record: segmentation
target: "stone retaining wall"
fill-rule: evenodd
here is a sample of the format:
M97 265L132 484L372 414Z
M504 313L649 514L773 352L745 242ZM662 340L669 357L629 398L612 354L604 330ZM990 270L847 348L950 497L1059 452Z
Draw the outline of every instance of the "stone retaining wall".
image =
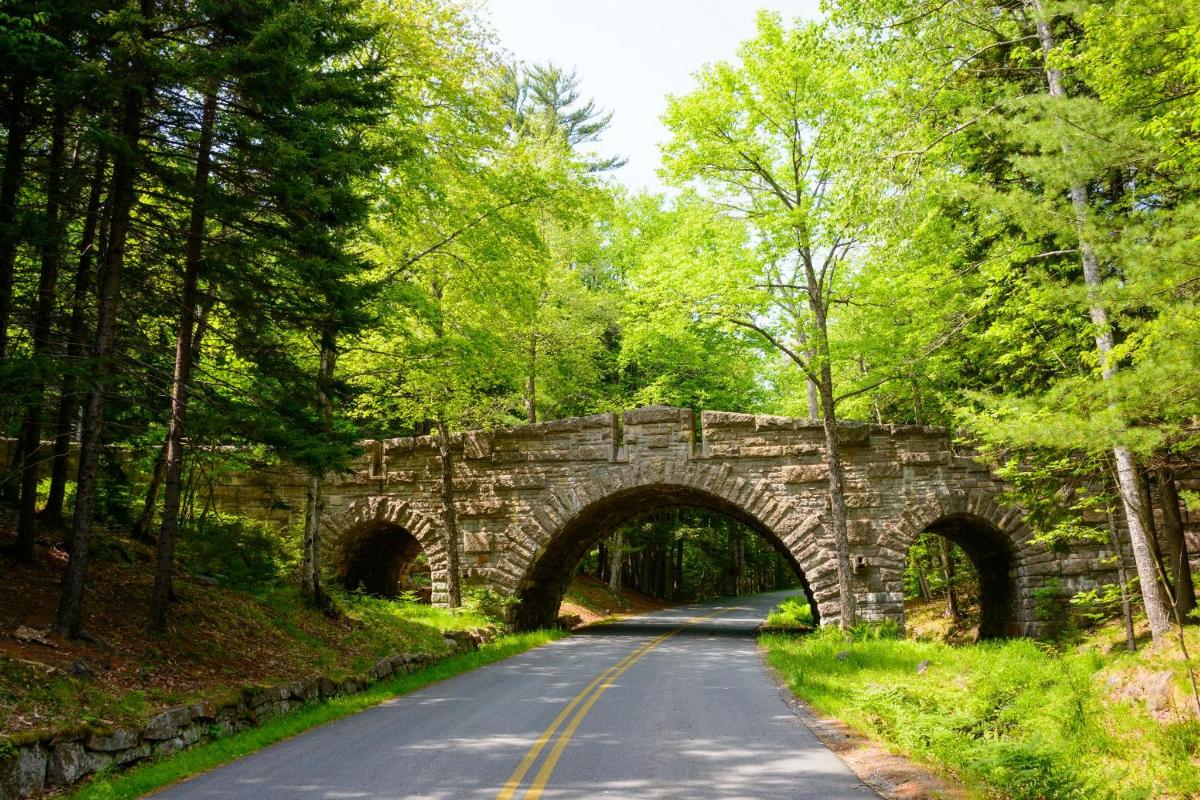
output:
M125 769L147 759L167 756L191 745L258 726L264 721L296 711L306 704L358 693L378 682L422 668L443 658L421 653L405 653L381 659L363 675L336 682L325 676L267 687L246 687L237 696L163 709L137 728L88 726L53 731L24 733L0 738L0 800L39 797L48 790L70 787L102 769ZM472 631L452 631L445 634L451 655L474 648L494 638L495 630L480 629Z

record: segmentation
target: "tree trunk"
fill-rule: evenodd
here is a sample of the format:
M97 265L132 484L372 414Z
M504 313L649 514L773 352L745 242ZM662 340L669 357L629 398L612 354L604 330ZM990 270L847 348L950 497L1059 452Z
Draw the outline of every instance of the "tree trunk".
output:
M611 558L611 563L609 577L609 587L612 592L619 595L622 589L622 576L621 572L622 560L623 538L621 530L618 528L612 535L610 550Z
M151 478L144 495L142 513L131 529L131 537L139 542L148 543L154 541L149 532L153 523L158 497L165 474L166 462L169 439L169 432L164 439L156 455L152 469Z
M528 354L529 354L529 370L526 381L525 401L527 417L527 421L531 424L537 423L536 397L537 371L537 339L536 334L530 334Z
M122 145L115 158L110 196L112 209L109 240L104 260L104 273L99 283L96 330L92 352L95 363L84 413L69 561L62 582L59 605L53 627L56 632L68 639L79 636L86 566L94 509L99 457L102 440L108 383L112 370L110 350L114 339L126 245L136 193L135 178L139 167L141 126L144 104L150 92L150 76L138 73L144 68L137 58L130 67L130 85L123 93L120 132ZM154 13L154 0L141 0L141 15L147 28Z
M1113 451L1117 472L1118 486L1122 499L1144 604L1153 639L1159 642L1171 629L1171 609L1159 580L1149 534L1144 523L1149 509L1144 508L1138 470L1132 451L1124 445L1115 445ZM1084 280L1089 295L1090 317L1096 330L1095 342L1100 361L1102 380L1110 381L1118 367L1111 357L1114 340L1107 309L1101 299L1100 290L1102 282L1097 256L1085 234L1088 215L1088 191L1085 185L1077 184L1070 187L1070 195L1078 236ZM1025 0L1033 14L1043 54L1048 60L1054 47L1054 38L1040 0ZM1067 99L1060 71L1047 63L1045 70L1049 95L1054 98ZM1064 146L1064 152L1069 156L1069 149Z
M745 545L744 537L740 531L735 531L734 536L735 581L734 592L735 596L739 596L743 594L745 589Z
M683 571L684 543L682 537L675 541L674 575L672 599L677 601L681 599L683 587Z
M325 504L323 471L316 467L309 477L307 492L302 561L302 594L316 607L327 613L333 613L333 602L323 588L321 572L321 526ZM333 433L333 412L331 396L333 376L336 364L337 344L335 332L327 324L322 330L316 388L317 406L325 431Z
M1136 649L1136 643L1131 602L1129 594L1129 579L1127 573L1124 554L1114 513L1110 506L1107 512L1111 540L1116 556L1116 567L1118 576L1122 613L1127 650L1133 653Z
M955 585L955 573L952 548L949 541L945 537L938 535L940 557L946 588L947 615L956 620L960 614L957 593Z
M84 218L67 336L66 367L63 373L57 417L49 494L43 514L48 524L61 527L65 524L63 512L66 488L69 474L69 453L79 405L77 394L77 372L85 349L86 309L89 301L92 266L95 257L97 232L100 215L100 203L107 166L107 153L102 149L98 154Z
M211 155L217 102L216 91L206 93L201 119L185 258L180 314L177 336L165 457L163 511L158 540L154 586L152 590L148 630L158 635L165 631L167 611L172 595L173 560L178 529L184 458L184 440L194 352L193 345L198 319L199 282L203 265L204 230L207 218L206 196L211 163Z
M924 566L918 557L914 562L915 569L917 573L919 595L922 600L927 600L931 599L931 593L928 580L926 576Z
M1173 472L1168 468L1160 468L1157 473L1163 517L1163 529L1168 561L1168 568L1174 589L1174 599L1177 618L1186 620L1196 605L1196 596L1190 561L1190 555L1186 541L1183 521L1180 509L1180 500Z
M821 366L822 374L821 396L823 416L822 420L826 445L826 458L828 470L828 495L830 503L831 523L837 561L837 574L840 611L839 626L844 630L849 629L856 620L855 598L853 592L845 502L844 478L837 435L837 426L830 365L826 357Z
M25 158L25 143L28 130L28 100L26 79L19 77L10 84L6 118L7 137L3 173L0 177L0 360L8 355L8 330L12 307L16 250L20 236L16 222L19 191L23 177Z
M451 443L447 424L444 413L439 413L437 421L439 451L441 468L441 499L446 539L447 571L446 581L449 607L455 610L461 606L461 581L459 535L454 498L454 469Z
M20 448L23 458L21 470L21 492L16 541L14 545L14 557L25 563L33 563L35 538L38 482L40 469L43 402L46 382L45 377L51 350L51 333L61 261L61 241L64 229L64 220L61 211L63 173L65 162L66 111L59 103L52 113L51 146L47 176L45 213L46 237L42 245L41 264L37 294L34 306L32 331L34 371L21 429Z

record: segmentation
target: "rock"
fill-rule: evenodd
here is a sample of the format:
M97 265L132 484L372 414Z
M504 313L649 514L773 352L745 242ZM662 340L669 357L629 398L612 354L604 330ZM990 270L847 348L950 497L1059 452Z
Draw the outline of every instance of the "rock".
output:
M48 759L46 750L40 745L16 748L16 752L5 758L0 758L0 798L6 800L41 795L45 787Z
M65 742L57 745L51 751L47 765L46 778L50 785L69 786L91 772L91 761L87 752L83 746L77 742Z
M373 680L382 680L392 675L396 671L391 658L384 658L379 661L368 670L368 676Z
M212 720L216 718L218 712L214 704L210 701L201 701L190 706L189 710L192 720Z
M22 643L34 643L53 648L55 645L48 638L49 630L39 630L23 625L18 625L14 633L15 638Z
M846 661L850 654L850 650L843 650L838 652L835 656L836 660L841 661Z
M71 675L77 678L85 680L89 680L94 677L93 671L86 661L79 659L75 659L69 666L68 670Z
M919 674L924 674L931 665L931 661L928 659L923 659L917 666L915 671Z
M145 743L140 745L116 752L114 755L114 762L118 765L123 766L134 762L149 757L151 753L151 745Z
M89 774L98 772L112 765L115 761L114 755L110 753L102 753L87 751L88 769Z
M142 732L142 736L147 739L157 741L172 739L178 736L182 729L190 724L192 720L191 709L187 706L178 706L166 710L150 718Z
M214 587L219 586L220 582L217 578L205 575L195 575L193 578L195 582L205 586Z
M97 733L90 735L86 742L87 749L100 752L113 752L125 750L135 747L140 741L139 735L136 731L128 729L116 729L108 733Z

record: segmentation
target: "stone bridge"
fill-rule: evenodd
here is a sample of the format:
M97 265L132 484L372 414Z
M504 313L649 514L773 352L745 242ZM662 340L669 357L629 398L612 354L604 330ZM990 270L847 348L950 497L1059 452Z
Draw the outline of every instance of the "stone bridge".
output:
M452 442L463 577L520 599L513 622L525 628L551 622L573 570L587 550L620 523L667 506L698 506L735 517L765 537L794 565L823 623L838 619L835 548L827 528L828 508L823 429L813 420L703 411L697 428L692 410L651 406L637 410L455 435ZM860 618L903 622L902 573L908 549L923 531L935 531L962 546L981 574L982 636L1037 633L1036 590L1052 579L1065 595L1113 578L1111 553L1091 545L1056 554L1033 542L1020 510L1001 503L1002 484L970 456L957 453L947 431L926 427L847 424L841 428L854 585ZM436 438L426 436L369 442L353 472L329 483L325 522L327 557L343 579L384 594L394 589L423 549L431 568L434 602L445 601L446 553L440 496L441 474ZM226 510L292 521L303 512L304 480L294 472L256 471L216 488L217 503Z

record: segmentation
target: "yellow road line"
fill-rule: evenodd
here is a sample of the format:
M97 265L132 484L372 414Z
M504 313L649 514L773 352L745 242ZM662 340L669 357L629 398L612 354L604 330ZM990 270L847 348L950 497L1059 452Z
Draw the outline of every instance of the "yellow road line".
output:
M720 609L709 614L699 616L637 648L620 661L604 671L569 702L551 723L531 748L498 795L496 800L511 800L526 775L550 739L575 708L587 698L558 739L525 795L526 800L537 800L544 789L564 749L588 712L606 690L612 686L614 681L651 650L686 627L724 612L729 609Z
M511 800L529 770L540 754L542 750L563 722L585 697L590 692L616 670L620 669L627 661L638 656L658 641L654 640L637 648L625 657L601 673L567 704L540 736L504 785L496 800Z

